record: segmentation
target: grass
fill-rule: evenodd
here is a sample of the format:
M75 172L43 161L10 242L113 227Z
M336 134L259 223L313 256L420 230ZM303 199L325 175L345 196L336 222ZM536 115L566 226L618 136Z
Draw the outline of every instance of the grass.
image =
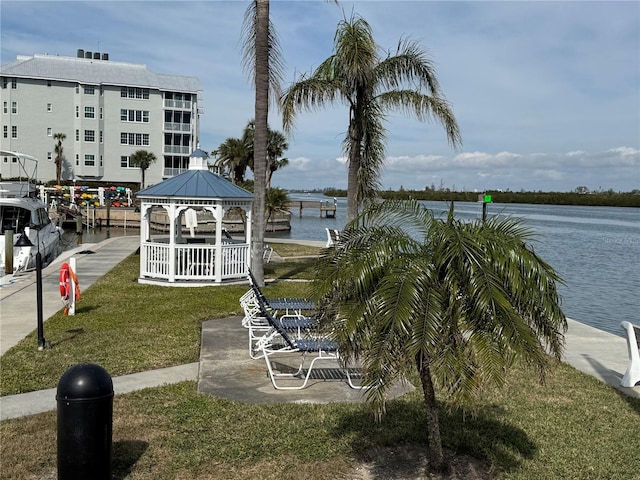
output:
M383 422L376 425L365 406L354 404L306 405L295 404L249 405L198 394L193 382L183 383L116 396L114 403L113 458L114 479L296 479L301 477L300 464L308 480L330 478L358 478L353 471L354 461L377 462L377 448L415 446L422 452L426 449L424 407L418 391L391 402ZM640 479L640 400L633 399L563 363L551 372L544 387L537 382L534 373L522 367L515 368L504 388L487 390L475 413L442 404L441 414L443 442L452 451L488 461L501 479ZM65 317L59 313L45 322L45 335L54 348L38 353L35 333L1 357L0 385L2 395L54 386L69 366L86 361L102 364L112 376L198 360L201 321L240 313L238 298L248 287L170 288L137 284L138 257L134 255L125 260L84 293L75 317ZM3 479L50 478L56 467L56 413L50 412L0 423L0 455ZM279 279L308 277L309 260L266 265L267 276ZM307 283L278 281L265 288L267 296L304 296Z

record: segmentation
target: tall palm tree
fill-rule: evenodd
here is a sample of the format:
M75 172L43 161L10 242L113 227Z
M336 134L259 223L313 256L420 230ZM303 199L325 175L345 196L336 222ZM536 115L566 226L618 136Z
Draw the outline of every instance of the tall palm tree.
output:
M251 157L253 151L244 139L232 138L228 138L212 153L217 157L216 166L220 168L229 175L235 184L241 184L244 180L246 170L249 165Z
M143 150L138 150L130 156L130 163L131 165L139 167L141 171L141 183L140 188L143 189L145 188L145 172L157 159L154 153Z
M380 416L384 412L385 390L395 379L405 377L412 369L418 373L427 410L427 426L431 466L437 470L444 466L435 391L456 402L472 401L486 382L503 383L507 369L520 357L536 367L541 377L550 365L548 353L559 360L563 351L566 323L556 286L562 280L549 265L539 258L528 243L532 234L515 219L463 222L454 218L452 206L447 219L436 219L419 203L412 201L388 201L371 207L341 233L340 242L322 257L315 273L314 296L326 303L325 316L345 358L362 362L368 398Z
M281 74L283 66L275 30L269 20L269 0L252 0L245 14L243 33L244 66L254 83L256 95L255 102L254 173L254 204L252 218L252 239L251 268L258 284L264 285L263 253L264 245L266 177L269 97L279 98L280 94Z
M53 137L57 142L54 147L54 151L56 155L55 159L56 173L56 183L60 185L63 160L63 147L62 143L66 138L65 133L54 133Z
M334 39L334 53L320 65L309 76L304 75L284 92L282 101L284 132L289 132L292 128L295 116L299 110L314 111L335 102L346 104L349 108L349 125L343 145L348 162L348 177L347 222L354 219L363 203L368 203L374 198L379 187L380 172L384 162L386 132L383 124L387 111L394 110L413 115L420 121L432 119L441 124L445 129L449 143L455 148L462 144L458 126L451 108L440 90L433 65L417 43L404 40L400 41L395 55L381 59L369 24L361 17L354 16L349 20L340 20Z

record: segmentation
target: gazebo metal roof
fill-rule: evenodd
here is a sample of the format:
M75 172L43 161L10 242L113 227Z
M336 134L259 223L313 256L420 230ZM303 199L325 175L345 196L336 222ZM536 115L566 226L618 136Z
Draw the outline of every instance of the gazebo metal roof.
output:
M227 180L214 173L207 170L188 170L183 173L172 178L142 190L137 193L138 198L165 198L200 199L205 198L210 199L239 200L250 201L253 197L252 193L233 184Z

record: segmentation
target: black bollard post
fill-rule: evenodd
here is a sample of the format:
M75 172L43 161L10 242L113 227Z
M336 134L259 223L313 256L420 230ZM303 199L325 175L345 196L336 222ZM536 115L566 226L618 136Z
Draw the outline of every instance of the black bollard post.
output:
M76 365L67 370L58 383L57 394L57 452L58 480L111 480L113 395L114 396L112 380L108 373L99 365L87 363Z

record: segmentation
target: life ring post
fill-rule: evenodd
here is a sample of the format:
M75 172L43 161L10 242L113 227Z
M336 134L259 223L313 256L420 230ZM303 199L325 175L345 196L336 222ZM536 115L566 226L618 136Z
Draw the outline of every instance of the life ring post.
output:
M77 287L76 282L71 279L70 284L68 315L75 315L75 309L76 291ZM69 259L69 265L72 272L76 272L76 258L72 256Z

